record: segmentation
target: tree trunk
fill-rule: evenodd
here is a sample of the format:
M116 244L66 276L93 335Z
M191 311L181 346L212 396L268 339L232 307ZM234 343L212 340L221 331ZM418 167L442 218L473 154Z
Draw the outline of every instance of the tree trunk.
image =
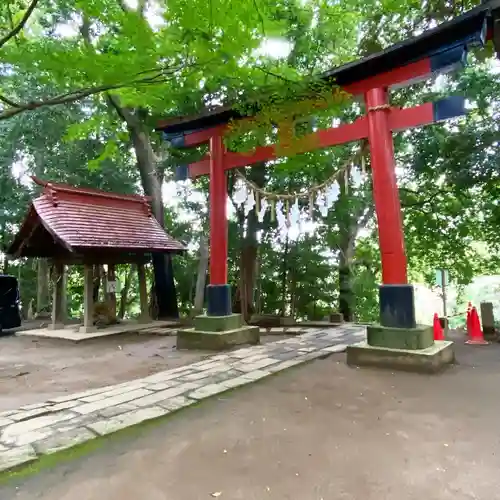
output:
M36 308L37 315L43 311L48 311L49 303L50 303L49 296L49 268L47 259L39 258L37 264L37 285Z
M287 294L287 284L288 270L289 248L289 243L288 236L286 236L284 251L283 255L282 270L282 284L281 282L282 290L282 306L280 315L283 317L286 316Z
M352 261L354 256L355 244L355 240L358 230L357 225L357 221L352 214L352 208L349 202L349 195L343 182L341 182L339 202L342 207L342 216L338 218L339 228L339 265L338 269L339 283L339 300L338 309L343 315L345 321L352 321L354 317L355 300L353 288Z
M200 241L200 252L197 276L195 296L194 299L193 315L199 315L203 311L205 292L206 281L209 257L208 242L206 237L202 237Z
M145 121L147 114L142 110L131 110L120 105L119 99L115 96L109 96L108 100L118 114L126 123L135 152L143 189L146 195L150 196L152 200L152 212L163 229L164 227L164 209L162 197L162 179L157 167L157 161ZM172 259L171 254L152 253L154 276L154 290L158 312L158 319L167 319L178 318L179 315L174 278Z
M257 262L258 248L257 233L260 227L256 211L254 209L246 216L246 231L242 232L240 260L240 280L236 296L240 298L235 307L236 312L241 312L247 322L255 311L254 300L254 291L256 283L257 273ZM259 187L264 187L266 179L266 168L265 164L259 164L252 167L249 174L248 179L254 183Z

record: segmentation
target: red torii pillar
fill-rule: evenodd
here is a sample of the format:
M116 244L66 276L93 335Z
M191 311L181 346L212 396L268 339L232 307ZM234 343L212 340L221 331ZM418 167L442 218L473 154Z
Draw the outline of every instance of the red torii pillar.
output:
M231 290L227 280L228 229L227 212L227 189L226 172L224 168L225 149L221 132L210 137L209 143L210 151L210 185L209 189L210 231L210 259L209 264L210 284L207 288L207 296L208 316L226 316L232 313L231 301Z
M404 239L400 200L395 169L393 138L388 115L390 109L387 88L373 88L365 93L365 103L368 120L368 137L370 149L372 172L373 195L377 222L382 268L382 284L379 289L380 313L380 321L383 326L406 328L416 328L414 301L414 291L413 286L407 284L407 261L405 252Z

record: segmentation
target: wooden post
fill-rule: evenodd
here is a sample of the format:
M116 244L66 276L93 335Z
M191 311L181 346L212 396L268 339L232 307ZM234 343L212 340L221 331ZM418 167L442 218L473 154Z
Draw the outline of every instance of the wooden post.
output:
M63 306L63 299L64 279L63 275L64 271L64 267L61 263L55 262L53 270L53 300L52 307L51 324L49 325L49 329L55 330L64 328L64 316L62 308Z
M62 292L61 303L61 316L64 323L67 319L68 309L68 268L65 264L62 267L62 287L61 294Z
M147 323L151 322L148 309L148 299L146 277L145 268L144 263L140 262L141 263L137 263L137 268L139 284L140 304L140 315L139 322L143 323Z
M116 281L115 264L108 264L107 278L105 281L105 287L106 285L105 293L106 301L108 305L109 310L112 316L113 321L116 321L116 310L117 306L116 297L116 291L112 292L108 292L108 283Z
M93 292L94 277L93 266L92 264L84 264L84 312L83 325L80 329L80 333L90 333L96 330L93 324L94 309Z

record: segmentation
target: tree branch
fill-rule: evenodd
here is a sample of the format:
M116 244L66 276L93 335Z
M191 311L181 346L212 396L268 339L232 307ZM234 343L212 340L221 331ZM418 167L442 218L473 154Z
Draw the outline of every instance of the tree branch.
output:
M0 102L2 102L13 108L17 108L21 107L21 105L15 102L0 94Z
M32 0L19 24L8 32L5 36L0 39L0 48L2 48L6 43L17 35L24 27L33 12L38 4L39 0Z
M84 88L73 91L42 100L25 103L16 103L2 95L0 100L10 107L6 109L0 110L0 121L10 118L25 111L74 102L90 96L104 92L143 85L153 85L165 83L169 80L169 76L184 68L180 67L178 68L162 69L142 71L142 73L150 73L156 71L158 74L141 78L124 83L110 84Z
M432 202L437 196L444 194L449 194L449 192L446 188L435 192L425 199L411 203L406 203L402 202L401 205L404 208L414 208L421 207L427 204ZM419 194L414 191L407 188L400 188L400 190L406 191L415 194Z

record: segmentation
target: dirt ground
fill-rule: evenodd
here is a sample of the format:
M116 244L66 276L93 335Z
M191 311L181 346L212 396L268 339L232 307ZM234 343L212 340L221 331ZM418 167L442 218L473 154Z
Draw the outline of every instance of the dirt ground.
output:
M498 391L500 380L500 345L481 347L464 346L461 342L456 346L460 364L441 375L427 376L378 370L349 368L345 364L345 355L336 355L283 373L180 412L153 426L143 428L135 435L118 436L101 449L81 458L62 463L35 476L0 488L0 498L22 500L182 500L218 498L222 500L422 500L495 500L500 498L500 459L498 425L500 410Z
M154 373L197 361L212 354L208 352L176 351L176 337L159 336L140 334L125 334L76 343L65 341L28 337L0 336L0 411L18 408L22 405L41 402L53 397L144 377ZM262 342L274 341L284 337L275 336L262 336Z

